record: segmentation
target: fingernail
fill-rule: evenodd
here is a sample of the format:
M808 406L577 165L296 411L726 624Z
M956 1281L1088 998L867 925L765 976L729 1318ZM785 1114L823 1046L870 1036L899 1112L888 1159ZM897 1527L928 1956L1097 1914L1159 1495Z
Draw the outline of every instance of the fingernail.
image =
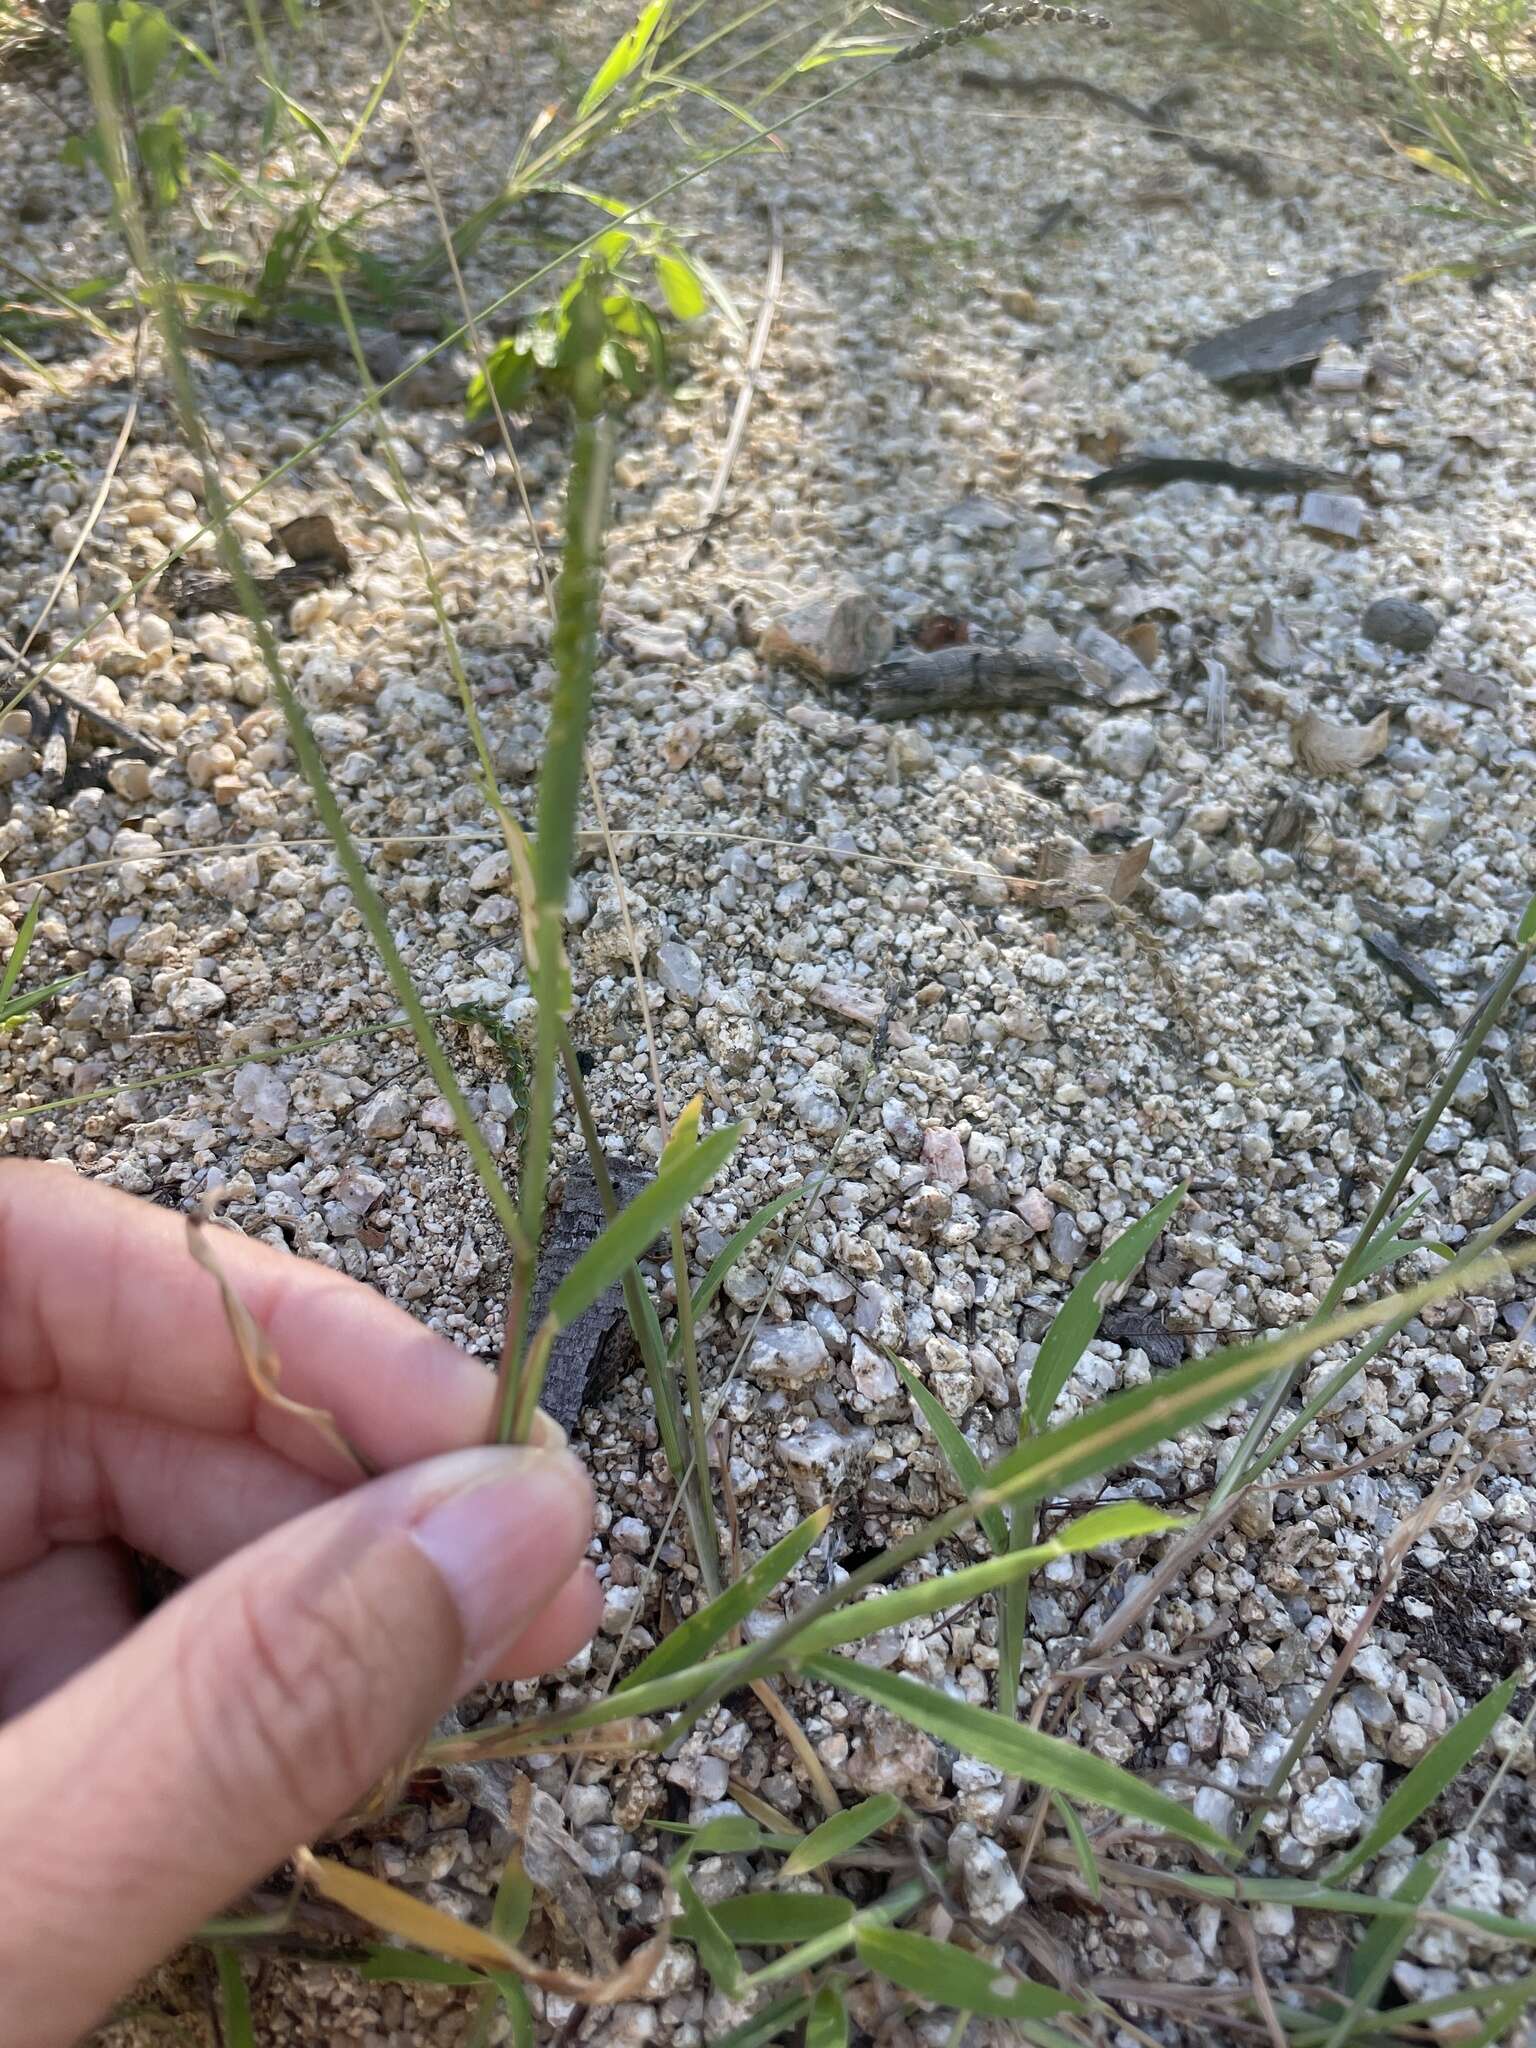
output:
M591 1486L583 1467L565 1449L496 1446L458 1454L428 1496L410 1535L436 1568L457 1608L464 1637L463 1684L473 1684L487 1671L559 1589L580 1558L591 1521Z
M539 1409L534 1415L534 1440L539 1447L548 1450L566 1449L569 1441L567 1432L556 1419Z

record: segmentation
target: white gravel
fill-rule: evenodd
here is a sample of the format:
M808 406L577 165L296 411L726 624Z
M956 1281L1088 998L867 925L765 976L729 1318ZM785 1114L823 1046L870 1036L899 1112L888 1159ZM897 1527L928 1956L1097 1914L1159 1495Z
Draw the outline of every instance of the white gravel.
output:
M1018 110L957 86L966 52L885 80L667 203L752 311L766 257L765 200L783 212L787 286L722 520L691 569L678 566L724 439L740 364L704 334L677 391L638 404L624 425L592 754L619 844L669 1098L745 1124L738 1156L693 1217L700 1266L763 1199L831 1164L831 1183L770 1294L790 1218L731 1279L704 1355L717 1381L758 1308L766 1317L726 1401L732 1487L748 1556L824 1499L837 1511L785 1602L951 1497L943 1463L882 1355L908 1358L985 1459L1014 1439L1019 1388L1076 1268L1183 1177L1193 1192L1131 1294L1196 1347L1309 1316L1507 943L1532 877L1536 617L1529 286L1389 285L1361 391L1232 402L1178 361L1177 346L1368 263L1405 277L1461 244L1413 206L1427 190L1281 66L1249 67L1127 0L1112 40L1041 30L1009 46L1018 67L1083 71L1142 100L1187 76L1212 133L1272 147L1276 193L1264 200L1077 100ZM245 624L127 606L61 664L59 681L162 742L165 760L89 764L51 785L24 712L0 728L0 946L52 870L30 973L86 978L8 1037L0 1093L13 1145L176 1206L217 1189L238 1227L364 1278L483 1354L495 1350L507 1261L436 1092L399 1036L351 1036L393 1014L387 985L307 802ZM1384 1542L1458 1460L1466 1490L1426 1537L1259 1843L1272 1872L1308 1872L1353 1839L1434 1736L1517 1660L1536 1610L1530 1356L1513 1345L1531 1288L1512 1280L1480 1300L1427 1311L1295 1448L1292 1490L1264 1497L1159 1606L1138 1665L1084 1693L1078 1735L1236 1830L1374 1588ZM372 427L359 420L238 516L252 549L301 510L330 511L355 558L351 582L294 604L285 649L408 959L428 999L517 1025L530 1010L510 884L487 831L461 712ZM902 630L937 609L988 635L1129 631L1162 694L1110 718L1090 707L871 724L852 690L762 663L739 632L852 582ZM466 445L452 407L390 412L508 793L528 809L550 674L537 576L505 460ZM656 1817L709 1814L742 1783L806 1826L820 1816L800 1766L770 1721L717 1712L665 1773L648 1761L539 1768L608 1925L656 1918ZM128 401L128 354L62 335L48 361L63 387L0 399L0 459L59 447L73 461L0 491L0 626L19 638L73 543ZM589 1416L604 1635L545 1695L574 1699L693 1596L676 1542L646 1571L673 1500L638 1383ZM554 28L510 35L474 10L423 25L409 68L451 215L480 203L555 79ZM1017 1907L995 1779L897 1723L809 1687L795 1703L825 1770L850 1793L890 1789L952 1827L958 1888L990 1933ZM1525 988L1410 1182L1424 1235L1455 1245L1536 1184L1534 988ZM651 1084L620 899L593 837L571 893L577 1021L600 1127L636 1155L655 1155ZM50 623L65 639L199 521L201 488L152 365L121 474ZM1122 442L1350 470L1368 513L1356 547L1310 534L1290 501L1187 485L1083 501L1077 483ZM300 1969L266 1985L263 2040L455 2041L466 2023L457 1995ZM352 401L339 373L200 365L228 486L242 492ZM1060 1918L1031 1878L1031 1907L1083 1973L1232 1984L1247 1967L1215 1922L1128 1919ZM372 1858L457 1910L479 1907L505 1837L462 1802L406 1813ZM108 247L18 87L0 86L6 181L48 201L31 243L83 276ZM1536 1906L1521 1743L1511 1793L1449 1868L1437 1897L1528 1916ZM1109 1560L1074 1558L1037 1581L1025 1682L1069 1660L1118 1596ZM1048 844L1113 852L1150 837L1150 866L1129 906L1042 911L1028 885ZM989 1611L874 1645L874 1658L985 1703L998 1661ZM590 2023L585 2041L699 2043L730 2022L681 1947L654 1999ZM429 235L424 192L393 100L363 146L354 197ZM1208 1487L1240 1431L1234 1418L1135 1460L1116 1486L1176 1506ZM515 1158L515 1073L482 1023L447 1029L493 1154ZM1361 723L1392 706L1386 751L1336 780L1298 767L1289 728L1303 708ZM1259 1927L1269 1982L1331 1977L1343 1930L1275 1907ZM1402 1982L1456 1989L1493 1947L1442 1927L1409 1939ZM291 50L296 95L356 110L368 49ZM1152 1373L1144 1353L1100 1341L1066 1387L1059 1420ZM558 530L563 441L539 424L520 435L541 528ZM1439 632L1414 654L1371 638L1366 608L1386 596L1429 608ZM668 144L642 130L599 169L627 197L661 182ZM1446 997L1419 1001L1365 951L1367 928L1415 953ZM1269 603L1297 645L1294 666L1266 674L1248 630ZM694 1867L706 1897L753 1882L740 1857ZM133 1079L132 1092L28 1118L29 1107ZM471 268L478 300L505 287L493 242ZM338 1043L263 1065L250 1055L330 1033ZM1074 217L1036 245L1034 219L1061 198Z

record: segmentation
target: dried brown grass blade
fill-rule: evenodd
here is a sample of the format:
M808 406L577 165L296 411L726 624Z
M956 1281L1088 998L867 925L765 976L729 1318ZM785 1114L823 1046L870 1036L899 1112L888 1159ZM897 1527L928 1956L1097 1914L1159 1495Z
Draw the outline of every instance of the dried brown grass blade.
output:
M211 1276L219 1288L226 1318L245 1372L259 1398L280 1411L307 1423L326 1443L357 1468L364 1478L375 1476L377 1469L342 1433L330 1412L298 1401L280 1392L281 1362L274 1348L230 1283L210 1242L209 1217L195 1211L186 1217L188 1250L195 1263Z
M670 1922L663 1923L654 1937L617 1969L600 1978L543 1966L488 1930L474 1927L381 1880L301 1847L293 1858L298 1871L320 1894L382 1932L472 1967L512 1971L533 1986L588 2006L609 2006L644 1995L670 1939Z

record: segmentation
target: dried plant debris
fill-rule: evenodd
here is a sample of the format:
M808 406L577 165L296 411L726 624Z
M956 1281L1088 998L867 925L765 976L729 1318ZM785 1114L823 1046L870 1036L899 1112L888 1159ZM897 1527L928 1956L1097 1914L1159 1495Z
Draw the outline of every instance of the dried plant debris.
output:
M1362 927L1360 938L1367 951L1385 968L1399 979L1419 999L1428 1001L1442 1009L1450 1008L1448 999L1426 966L1389 933L1381 930Z
M1019 892L1044 909L1077 910L1095 904L1121 906L1127 903L1142 882L1154 843L1147 837L1126 848L1094 853L1065 834L1056 834L1039 848L1036 879L1021 886Z
M943 612L933 611L923 615L914 628L912 635L912 645L921 652L933 652L942 648L967 645L970 638L969 624L965 619Z
M1001 74L969 69L961 73L960 84L971 89L1002 94L1015 98L1040 98L1071 94L1126 114L1148 128L1155 139L1176 143L1192 162L1214 169L1243 183L1256 196L1268 196L1272 187L1265 160L1254 150L1216 145L1186 131L1176 119L1198 96L1189 83L1180 81L1146 106L1093 81L1066 74Z
M1254 664L1267 675L1276 676L1287 673L1300 665L1304 651L1270 601L1265 599L1249 623L1246 636L1247 649Z
M905 655L883 665L870 678L864 693L864 715L881 722L986 709L1040 710L1056 704L1090 702L1093 694L1078 664L1069 655L1035 654L1023 648L992 648L964 645Z
M253 576L254 590L267 611L282 614L297 598L344 579L351 572L351 556L327 513L304 514L274 530L268 543L274 553L288 553L292 562L268 576ZM156 587L156 597L180 617L210 612L238 613L244 608L234 581L202 570L182 559L171 563Z
M1132 643L1130 637L1137 627L1128 627L1122 640L1089 623L1077 635L1072 647L1085 681L1097 689L1107 707L1118 710L1157 700L1167 694L1166 687L1147 667L1147 654L1155 658L1157 650L1156 626L1149 619L1138 623L1151 626L1152 641L1143 638L1139 646Z
M1184 1340L1169 1330L1160 1311L1124 1304L1107 1309L1101 1323L1100 1333L1103 1338L1129 1348L1140 1349L1157 1370L1170 1369L1182 1363L1185 1355Z
M1346 774L1369 764L1384 752L1390 739L1390 711L1382 710L1365 725L1334 720L1310 708L1291 727L1293 755L1300 766L1323 778Z
M188 346L243 367L264 367L319 359L338 360L342 352L336 338L319 327L297 323L289 325L277 324L258 329L242 328L225 329L196 325L184 330Z
M1330 342L1356 347L1368 335L1368 311L1386 279L1385 270L1371 269L1340 277L1270 312L1223 330L1185 350L1185 362L1217 384L1234 393L1252 391L1281 380L1309 376Z
M1082 488L1091 496L1116 488L1156 489L1174 482L1186 481L1256 493L1298 495L1315 488L1337 486L1348 489L1350 477L1314 466L1269 459L1256 463L1240 463L1221 458L1171 454L1134 454L1085 480Z

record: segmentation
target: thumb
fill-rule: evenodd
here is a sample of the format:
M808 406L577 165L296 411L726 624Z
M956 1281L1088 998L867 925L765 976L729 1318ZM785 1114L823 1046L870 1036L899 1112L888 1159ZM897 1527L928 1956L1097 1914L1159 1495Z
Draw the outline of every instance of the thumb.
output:
M25 2048L62 2048L198 1924L354 1804L519 1637L577 1569L592 1526L587 1474L567 1451L492 1447L444 1456L378 1480L283 1525L184 1589L113 1650L0 1731L0 1812L6 1815L7 1854L0 1862L0 1979Z

